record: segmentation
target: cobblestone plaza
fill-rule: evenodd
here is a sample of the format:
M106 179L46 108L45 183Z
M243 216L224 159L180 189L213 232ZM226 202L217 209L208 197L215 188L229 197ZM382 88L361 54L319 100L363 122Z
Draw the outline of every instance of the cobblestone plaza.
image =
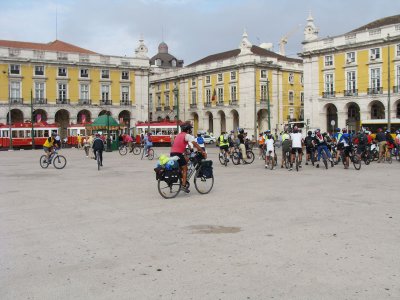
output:
M122 157L116 152L104 154L104 168L99 172L94 161L86 158L81 150L67 149L61 152L69 160L65 169L57 171L52 165L47 169L40 169L39 160L42 150L28 151L0 152L0 299L400 299L400 261L399 256L400 234L398 183L400 163L362 165L360 172L353 169L345 170L340 166L326 170L306 166L298 173L280 169L272 171L265 169L262 162L256 159L254 164L224 167L218 163L216 148L209 147L209 156L214 162L215 186L209 195L199 195L193 187L190 194L180 194L174 200L165 200L158 193L153 169L156 161L141 160L133 155ZM168 153L169 149L155 148L156 154Z

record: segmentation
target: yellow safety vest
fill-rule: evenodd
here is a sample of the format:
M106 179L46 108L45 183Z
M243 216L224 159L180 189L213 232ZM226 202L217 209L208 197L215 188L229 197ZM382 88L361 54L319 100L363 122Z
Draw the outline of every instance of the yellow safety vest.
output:
M49 148L53 146L54 142L55 141L53 137L50 137L51 141L49 143L48 137L46 140L44 144L42 145L45 147Z
M222 146L227 146L229 145L228 141L225 141L224 136L225 135L220 135L219 140L219 144L220 148Z

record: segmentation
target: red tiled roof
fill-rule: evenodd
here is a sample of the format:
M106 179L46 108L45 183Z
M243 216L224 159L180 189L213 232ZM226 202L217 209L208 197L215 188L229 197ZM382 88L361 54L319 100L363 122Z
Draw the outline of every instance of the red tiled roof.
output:
M22 49L40 50L47 51L54 51L78 53L87 54L97 54L97 53L65 42L58 40L48 43L36 43L16 41L0 40L0 47L4 47Z
M234 49L236 50L232 50L215 54L208 56L197 61L187 66L188 67L196 66L196 65L209 63L220 60L229 59L229 58L238 56L241 52L240 49ZM253 45L251 48L252 53L256 55L275 58L279 60L284 61L299 63L303 63L301 59L292 58L284 56L257 46Z
M349 33L353 33L366 30L379 28L380 27L391 25L398 24L400 23L400 15L393 15L395 16L391 16L379 19L362 26L349 32Z

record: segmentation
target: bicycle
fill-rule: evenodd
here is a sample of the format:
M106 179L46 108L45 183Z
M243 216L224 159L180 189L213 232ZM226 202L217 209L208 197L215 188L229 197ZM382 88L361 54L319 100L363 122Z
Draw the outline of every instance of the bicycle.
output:
M205 160L199 151L194 154L191 154L190 159L190 164L188 165L187 178L186 186L189 187L190 185L189 181L194 174L194 180L193 180L195 188L200 194L208 194L212 190L214 183L214 176L212 170L212 160ZM156 173L156 179L158 182L158 191L161 196L166 199L174 198L178 195L182 188L182 174L180 169L166 170L161 170L161 172Z
M154 158L154 149L153 151L152 147L149 147L147 150L147 159L149 160L153 160ZM141 157L141 161L142 160L146 151L143 149Z
M96 157L98 169L99 172L101 165L102 167L102 163L100 159L99 151L96 151Z
M267 161L266 168L270 168L268 169L273 170L274 166L274 162L271 153L272 155L272 151L270 151L272 150L268 151L268 156L266 157L268 162Z
M275 146L274 147L274 165L277 166L278 162L276 151ZM266 155L266 151L264 150L262 154L262 158L265 162Z
M219 162L226 167L228 162L229 162L229 158L228 157L229 151L222 149L219 154Z
M235 148L232 154L232 160L233 164L237 165L240 164L240 160L242 160L244 164L250 164L254 161L255 157L255 156L252 150L246 150L246 159L244 159L239 147L235 146Z
M49 158L48 160L46 155L42 155L40 158L40 166L45 169L46 168L52 163L53 163L53 166L57 169L63 169L66 165L67 160L66 159L64 156L58 154L58 153L57 149L54 149Z
M131 152L133 152L133 154L138 155L141 153L142 146L137 144L132 144L132 147ZM120 144L118 151L119 149L119 154L123 156L127 154L128 152L128 145L124 144L122 144L121 146Z
M300 162L299 159L299 154L296 150L295 153L295 164L296 170L298 173L299 169ZM325 162L324 163L325 165Z
M361 160L357 154L356 153L356 148L358 147L352 147L351 151L350 152L350 160L353 164L353 165L356 170L360 170L361 168Z

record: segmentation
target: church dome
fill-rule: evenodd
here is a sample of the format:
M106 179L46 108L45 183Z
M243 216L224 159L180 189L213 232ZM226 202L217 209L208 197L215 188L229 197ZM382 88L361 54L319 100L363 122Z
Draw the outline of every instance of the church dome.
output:
M168 53L168 46L165 42L161 42L158 47L158 53Z

